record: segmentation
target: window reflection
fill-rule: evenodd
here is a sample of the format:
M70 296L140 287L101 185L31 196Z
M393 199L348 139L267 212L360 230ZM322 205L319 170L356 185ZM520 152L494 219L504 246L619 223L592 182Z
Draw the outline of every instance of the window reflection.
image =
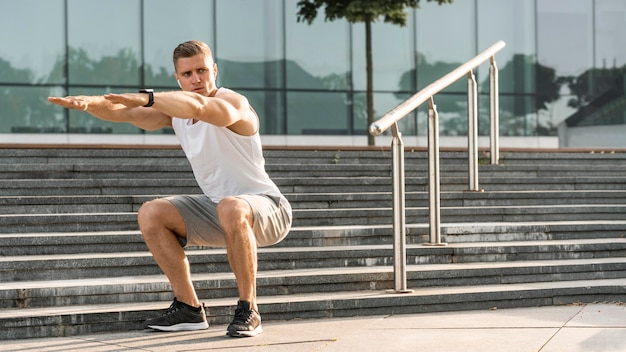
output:
M61 108L48 103L47 98L52 92L58 91L47 87L9 86L4 86L0 91L0 117L2 121L0 125L0 133L61 133L66 132L65 114Z
M232 86L244 76L246 83L241 87L268 88L282 87L282 71L275 68L282 62L283 52L282 29L283 10L282 1L278 0L251 1L246 0L216 0L216 17L217 43L216 48L222 84L226 86Z
M311 25L305 22L297 22L297 1L286 1L285 32L286 85L288 89L307 88L333 90L348 89L350 85L350 46L350 25L344 20L324 21L322 17L317 18Z
M262 134L344 134L365 135L367 130L365 90L366 86L364 25L340 20L326 22L322 11L312 25L297 21L297 2L282 0L182 0L175 2L167 0L32 0L12 1L6 0L0 13L0 29L3 33L0 49L0 133L32 132L145 133L129 125L106 123L76 111L70 112L47 103L47 95L101 94L111 91L133 91L138 88L177 89L173 76L172 51L178 43L191 39L204 40L213 49L219 69L218 84L244 92L260 115ZM500 72L500 126L502 135L556 135L557 126L588 126L624 124L626 117L626 46L622 44L626 35L626 2L622 0L474 0L440 6L433 2L420 3L421 9L410 10L406 28L380 22L373 25L374 93L375 118L379 117L419 90L457 67L498 40L504 40L507 46L495 56ZM441 121L440 131L445 135L463 135L467 133L466 79L461 79L435 98ZM476 72L479 88L479 135L489 135L488 66L485 62ZM404 135L426 135L426 110L423 106L399 123ZM29 30L32 23L46 30Z
M417 18L416 24L417 42L417 91L425 87L476 55L476 41L474 33L475 24L474 9L474 3L469 1L455 1L452 6L445 5L441 6L434 2L426 2L420 3L420 9L415 11ZM467 86L463 79L443 90L446 92L466 92ZM406 84L403 84L401 89L405 89ZM450 25L441 25L445 23Z
M325 92L287 92L287 113L288 119L287 123L288 127L287 133L298 135L335 135L350 134L351 126L349 125L350 107L350 103L345 93Z
M65 17L64 12L63 0L24 0L22 1L4 1L0 13L0 33L2 33L0 41L0 83L45 83L62 84L65 80L65 74L63 68L65 53L64 26Z
M374 89L381 91L393 91L398 90L401 77L405 72L414 70L415 64L415 50L413 30L414 16L408 16L407 26L403 27L383 22L372 23L372 45L373 79ZM354 64L353 78L355 90L366 90L367 85L365 39L365 27L363 23L352 24L353 32L353 44L354 52L353 56Z
M107 85L111 84L136 86L140 84L141 47L140 34L140 5L140 0L112 0L104 2L97 0L67 0L68 12L69 80L70 84L86 84Z
M144 14L143 18L144 24L144 76L145 82L144 86L149 87L162 86L178 88L173 76L174 70L172 59L173 51L178 44L190 40L200 40L206 42L211 48L216 56L213 31L214 1L208 0L150 0L144 2ZM218 76L218 80L222 77Z

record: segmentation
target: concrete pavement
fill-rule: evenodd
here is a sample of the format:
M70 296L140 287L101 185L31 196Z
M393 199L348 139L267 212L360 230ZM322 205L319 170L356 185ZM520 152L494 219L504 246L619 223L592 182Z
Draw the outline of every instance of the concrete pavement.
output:
M374 351L427 351L464 352L485 351L528 352L532 351L551 352L559 351L576 352L613 352L626 351L626 305L622 303L598 303L594 304L504 309L495 308L488 310L345 318L282 321L264 322L264 333L254 338L230 338L224 335L226 326L213 326L204 331L165 333L150 331L137 331L54 338L0 341L0 350L7 352L44 351L70 351L93 352L116 351L254 351L290 352L309 351L333 352Z

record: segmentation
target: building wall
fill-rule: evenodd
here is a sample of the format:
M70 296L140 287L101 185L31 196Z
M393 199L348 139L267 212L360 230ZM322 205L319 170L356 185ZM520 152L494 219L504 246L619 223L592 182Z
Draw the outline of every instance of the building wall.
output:
M364 24L339 21L325 22L322 12L311 26L297 21L297 0L0 0L0 137L5 141L30 140L33 133L39 141L92 139L97 134L108 140L171 141L171 131L146 132L129 125L100 121L83 112L69 111L50 105L45 97L132 91L147 87L159 90L176 90L171 52L178 43L190 39L204 40L212 47L219 68L218 83L246 94L262 119L262 134L293 141L344 140L349 144L360 144L367 127L365 108L366 73ZM626 70L626 0L460 0L442 6L422 0L419 10L409 9L407 26L401 27L379 22L373 25L374 95L376 116L381 116L408 97L501 39L508 44L496 57L500 73L500 134L504 137L557 137L557 126L603 90L603 83ZM434 98L440 112L440 134L450 137L467 135L466 82L459 81ZM479 134L488 135L488 66L484 64L475 71L479 86ZM421 107L401 121L400 128L404 136L426 137L426 107Z

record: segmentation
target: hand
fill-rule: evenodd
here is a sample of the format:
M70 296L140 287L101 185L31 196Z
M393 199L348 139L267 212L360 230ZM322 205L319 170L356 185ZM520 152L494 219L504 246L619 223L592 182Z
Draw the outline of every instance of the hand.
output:
M65 108L83 111L87 110L89 103L87 98L82 96L69 96L65 97L48 97L49 102L61 106Z
M104 98L112 103L121 104L127 107L142 107L149 103L149 98L147 94L141 93L133 93L115 94L112 93L104 95Z

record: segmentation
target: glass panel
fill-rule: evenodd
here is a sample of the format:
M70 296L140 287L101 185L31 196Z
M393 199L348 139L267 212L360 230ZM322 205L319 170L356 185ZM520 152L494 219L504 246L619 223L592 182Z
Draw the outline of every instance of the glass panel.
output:
M128 123L114 123L98 119L87 113L82 111L73 110L69 110L69 133L100 133L109 134L113 133L124 134L133 134L142 133L142 130ZM129 89L116 89L108 90L105 92L100 88L79 88L75 89L70 89L69 95L101 95L107 93L120 93L127 92Z
M402 77L405 72L414 70L415 64L415 52L413 28L414 17L409 10L406 27L402 27L388 23L378 22L372 24L372 53L374 90L381 90L396 91L402 88ZM365 25L361 23L353 24L354 72L354 89L359 90L366 90L367 84L365 41Z
M535 107L535 99L527 96L504 96L500 95L500 136L527 136L548 135L545 123L539 123Z
M477 22L478 26L478 54L501 39L507 44L495 57L499 70L499 88L501 93L535 93L535 64L536 60L535 49L535 0L478 0ZM489 61L480 66L477 78L481 84L482 90L488 92Z
M434 100L439 117L439 131L441 136L467 136L468 126L467 99L467 94L448 94L445 93L435 96ZM423 108L427 115L428 111L426 104ZM427 127L427 119L425 122Z
M540 63L548 67L555 68L558 75L563 76L576 76L593 66L593 54L592 31L593 25L591 1L585 0L538 0L537 6L538 16L537 24L539 33L538 40L538 59Z
M63 0L24 0L22 1L3 1L0 13L0 32L2 36L0 48L0 82L11 83L64 83L65 79L63 62L65 55L64 22L64 11ZM28 30L29 24L33 27Z
M283 86L281 65L283 56L283 8L281 0L250 1L244 0L216 0L216 19L217 37L216 56L220 72L220 82L227 87L234 87L274 88Z
M538 16L537 22L538 32L538 69L553 70L556 77L559 81L557 99L546 99L554 89L546 89L545 83L538 85L538 105L547 100L549 104L545 104L550 125L555 126L571 116L569 112L585 103L590 93L590 87L591 79L590 70L593 66L593 15L592 2L587 0L539 0L537 4ZM541 83L542 73L538 72L539 83ZM572 100L572 95L577 97ZM544 116L544 111L539 114Z
M213 49L214 1L200 0L180 0L176 1L166 0L151 0L144 2L144 21L145 67L144 71L146 87L160 86L178 88L173 76L174 70L172 59L173 51L178 44L190 40L200 40L206 43ZM193 9L183 11L182 9ZM171 14L176 14L175 18Z
M476 55L475 30L475 6L473 1L456 1L452 4L439 5L435 2L420 2L420 9L416 10L417 18L417 81L418 85L417 90L421 89L453 70ZM444 92L467 92L467 85L466 80L462 79L445 89ZM442 26L443 23L453 23L455 26Z
M310 25L306 22L297 22L297 1L286 1L286 27L285 31L286 43L286 76L288 88L328 89L332 90L349 88L350 74L350 50L349 25L346 20L324 21L324 12L318 13L318 18Z
M596 10L595 30L596 50L596 67L611 68L619 68L626 66L626 47L625 43L626 31L626 2L622 0L595 0Z
M68 30L69 52L69 80L71 84L120 85L127 85L138 86L140 82L141 53L140 26L140 0L112 0L104 2L97 0L68 0Z
M321 135L341 135L350 134L351 126L348 125L349 117L351 115L349 101L345 93L327 92L287 92L287 98L288 134Z
M260 133L263 135L281 135L286 134L285 125L284 98L284 94L280 92L262 90L250 91L242 91L239 92L245 95L258 115L260 120Z
M43 132L54 133L65 132L66 127L64 109L51 104L47 101L47 97L63 91L59 88L41 87L17 87L5 86L0 91L0 115L2 122L0 125L0 133L6 133L10 132L21 133L36 133Z

